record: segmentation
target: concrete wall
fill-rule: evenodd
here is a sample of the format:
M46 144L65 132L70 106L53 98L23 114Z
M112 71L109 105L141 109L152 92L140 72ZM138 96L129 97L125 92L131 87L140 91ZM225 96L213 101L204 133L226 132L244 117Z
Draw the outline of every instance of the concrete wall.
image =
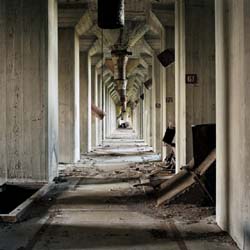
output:
M59 161L69 163L78 161L80 158L79 115L79 39L75 32L74 28L60 28L59 31Z
M57 50L57 6L56 1L37 0L35 5L32 0L24 0L12 1L2 0L0 3L0 56L1 60L0 69L0 155L1 159L0 168L0 176L2 180L24 180L47 181L52 179L57 173L58 150L57 121Z
M250 15L250 3L248 0L238 1L228 0L226 1L216 1L216 91L217 111L216 110L217 125L217 221L220 227L229 232L240 248L246 250L250 249L250 170L249 166L250 158L249 154L250 150L250 112L249 108L250 102L250 75L249 71L250 59L250 37L249 33Z

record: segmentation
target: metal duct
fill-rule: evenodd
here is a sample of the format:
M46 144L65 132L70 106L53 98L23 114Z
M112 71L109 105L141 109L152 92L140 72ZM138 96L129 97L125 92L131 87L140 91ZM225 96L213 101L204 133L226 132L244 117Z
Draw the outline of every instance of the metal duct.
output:
M126 70L128 59L128 55L132 54L131 53L125 50L114 50L110 53L112 54L112 59L114 66L114 78L116 89L118 92L120 96L120 100L122 108L122 112L126 112L127 102L127 85Z
M98 26L103 29L115 29L123 27L125 22L125 14L124 10L125 8L124 4L124 0L98 0Z

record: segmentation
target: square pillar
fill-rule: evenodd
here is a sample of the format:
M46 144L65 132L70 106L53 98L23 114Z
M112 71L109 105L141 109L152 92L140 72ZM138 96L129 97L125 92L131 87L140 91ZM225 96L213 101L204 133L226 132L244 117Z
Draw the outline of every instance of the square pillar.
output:
M176 155L177 159L176 163L178 172L180 167L188 163L193 158L193 152L192 131L191 126L198 124L215 123L215 59L214 18L214 0L205 1L201 0L189 0L185 1L181 0L177 0L176 3L175 27L176 31L175 44L176 65L175 70L175 78L176 130ZM197 82L186 82L186 74L193 74L197 76Z
M98 76L97 71L95 66L91 66L91 81L92 79L91 86L91 103L95 105L96 106L98 106ZM91 114L91 118L92 124L91 122L92 129L91 127L92 135L92 147L96 147L98 144L98 119L92 112Z
M57 1L53 0L37 0L35 4L33 0L17 0L19 1L0 0L0 56L1 60L0 69L0 155L1 159L0 168L0 182L9 181L29 181L44 182L52 181L57 174L58 156L58 50Z
M87 52L81 52L80 55L80 135L81 153L91 152L91 61L89 56Z
M79 39L76 33L74 28L60 28L59 31L59 161L68 163L72 162L76 162L80 160L80 139L79 116L79 47Z

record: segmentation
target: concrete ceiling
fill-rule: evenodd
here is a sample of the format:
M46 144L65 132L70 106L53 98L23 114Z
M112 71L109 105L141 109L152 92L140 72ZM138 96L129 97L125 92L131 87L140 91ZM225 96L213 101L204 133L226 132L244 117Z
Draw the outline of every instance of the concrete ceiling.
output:
M102 31L97 25L97 0L58 0L58 17L59 27L75 27L80 37L80 51L88 51L93 56L104 56L110 59L110 53L111 49L127 49L133 53L128 63L130 66L129 78L133 77L136 78L134 85L130 82L128 92L128 99L132 101L137 98L138 94L133 92L138 91L138 83L141 84L148 78L148 65L151 65L152 59L152 54L160 49L161 29L168 26L174 26L174 0L125 0L125 17L126 23L123 30L106 30ZM116 97L117 93L111 87L112 95L117 103L120 99ZM106 66L110 69L112 67L109 62ZM108 70L111 77L112 75L112 70ZM137 63L141 59L141 63Z

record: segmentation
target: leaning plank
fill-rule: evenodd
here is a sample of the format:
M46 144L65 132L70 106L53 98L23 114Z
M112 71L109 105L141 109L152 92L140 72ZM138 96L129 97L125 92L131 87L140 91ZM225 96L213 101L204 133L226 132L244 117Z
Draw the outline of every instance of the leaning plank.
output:
M216 150L214 149L206 158L200 165L198 168L196 173L202 176L202 175L206 174L205 173L208 169L216 160Z
M178 178L175 178L175 181L172 180L173 176L169 181L171 181L171 185L169 185L165 190L164 188L164 192L162 191L159 193L161 194L157 200L157 207L166 202L171 200L191 186L195 183L195 181L191 175L187 173L185 176L185 178L181 178L184 176L178 175Z
M195 179L191 173L192 169L184 169L179 172L179 173L175 175L169 180L168 180L160 185L160 189L159 194L157 201L157 206L159 206L164 203L166 203L170 201L176 197L184 192L194 184L195 184L197 180L195 180ZM216 150L214 149L199 166L200 167L196 168L195 173L196 174L201 176L205 174L208 169L212 166L216 159Z

